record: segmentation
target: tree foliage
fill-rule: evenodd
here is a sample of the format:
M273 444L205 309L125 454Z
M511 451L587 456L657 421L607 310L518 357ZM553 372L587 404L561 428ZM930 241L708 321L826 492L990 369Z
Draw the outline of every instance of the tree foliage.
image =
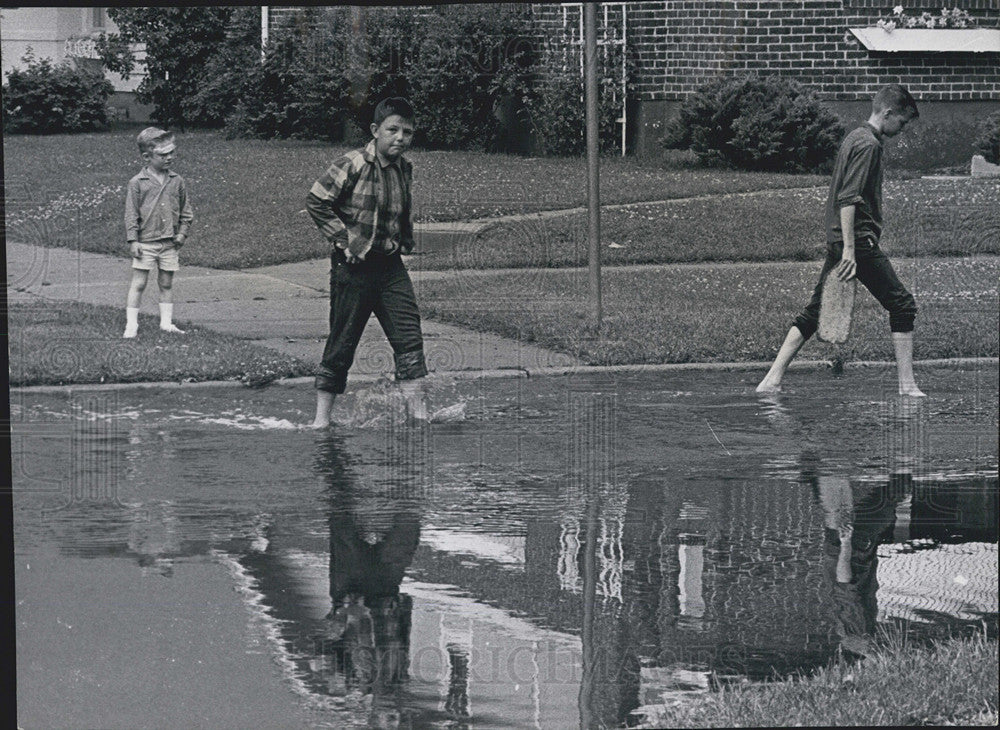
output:
M538 54L538 37L528 5L473 3L412 8L324 6L302 7L273 32L262 59L259 41L259 7L116 7L108 10L121 32L101 38L98 47L107 68L127 76L135 71L139 45L145 48L146 74L136 92L140 101L154 104L154 117L165 125L224 126L231 136L315 138L359 142L369 137L367 130L375 103L388 96L408 96L417 112L416 145L435 148L514 151L526 149L530 129L549 154L575 154L583 150L582 80L571 67L568 74L553 73L544 54ZM618 137L620 57L612 63L614 80L604 82L601 130L605 142Z
M405 52L407 56L406 76L410 99L420 115L416 142L432 147L493 150L502 147L519 111L517 104L505 114L501 113L501 106L520 99L519 91L530 83L533 55L529 41L530 19L524 7L483 4L436 6L416 16L416 32L412 43Z
M120 73L127 78L135 69L137 61L135 47L140 44L145 48L145 75L136 92L138 100L154 105L154 117L163 125L203 124L217 121L211 111L207 117L199 113L204 107L197 92L210 81L210 72L218 68L210 62L226 43L228 25L235 7L225 6L128 7L108 7L108 14L118 27L120 33L102 36L98 41L98 50L107 68Z
M281 34L268 46L263 63L259 60L231 73L230 88L238 90L238 97L232 111L226 118L227 131L234 136L339 139L342 135L351 87L349 70L343 61L345 53L338 45L343 37L335 26L319 22L319 10L314 8L307 11L312 17Z

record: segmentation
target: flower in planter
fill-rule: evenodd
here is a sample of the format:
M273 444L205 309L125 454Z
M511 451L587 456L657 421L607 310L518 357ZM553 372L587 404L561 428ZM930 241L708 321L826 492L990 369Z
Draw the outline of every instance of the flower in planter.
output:
M966 28L975 26L973 20L967 11L957 8L950 9L942 8L940 14L936 16L929 12L924 12L919 16L908 16L902 5L898 5L893 8L892 14L877 21L876 26L890 33L898 27L907 28Z

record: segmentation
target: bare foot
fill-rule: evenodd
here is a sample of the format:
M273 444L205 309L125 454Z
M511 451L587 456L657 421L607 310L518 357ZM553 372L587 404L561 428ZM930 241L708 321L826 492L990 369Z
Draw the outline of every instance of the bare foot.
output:
M926 394L921 391L914 383L906 385L900 385L899 390L899 395L919 398L926 397Z
M407 416L411 419L421 421L425 421L429 420L429 414L427 408L424 386L420 380L407 380L398 384L399 392L403 397Z
M133 328L127 327L123 334L123 338L130 339L137 337L137 328Z
M185 334L185 331L180 329L176 325L172 324L162 325L161 323L160 329L165 332L177 334Z
M331 423L331 414L336 398L336 394L327 391L316 389L317 400L314 419L309 427L315 429L320 429L327 428Z
M781 387L780 382L771 382L766 378L756 387L755 392L759 393L770 394L781 393Z
M430 417L427 409L426 404L422 398L415 398L407 401L407 412L411 419L422 421L427 421Z

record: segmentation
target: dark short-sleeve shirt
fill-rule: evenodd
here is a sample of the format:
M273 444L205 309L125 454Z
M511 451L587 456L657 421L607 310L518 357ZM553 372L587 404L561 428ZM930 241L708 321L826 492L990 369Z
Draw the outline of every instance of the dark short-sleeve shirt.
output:
M855 205L854 233L856 242L867 239L875 243L879 240L883 227L882 200L882 138L870 124L865 124L851 131L843 140L836 159L826 206L825 217L828 244L843 241L840 219L840 208Z

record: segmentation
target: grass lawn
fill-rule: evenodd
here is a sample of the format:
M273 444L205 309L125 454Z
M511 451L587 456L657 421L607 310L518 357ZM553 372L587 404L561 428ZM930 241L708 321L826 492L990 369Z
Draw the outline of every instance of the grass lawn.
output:
M754 194L684 200L601 211L602 261L609 264L676 263L706 261L786 261L822 259L825 243L823 216L826 188L803 190L765 191ZM1000 253L1000 181L968 178L963 180L916 179L886 182L886 227L881 246L892 256L947 256ZM463 269L586 266L588 254L588 224L585 212L555 218L499 222L445 250L412 257L411 269Z
M810 677L765 684L725 687L722 691L673 706L660 706L647 717L642 727L733 727L852 726L973 725L996 726L998 714L998 642L980 637L946 640L926 647L897 645L888 647L860 663L837 662Z
M605 269L602 279L604 322L603 338L594 338L589 322L587 269L544 270L443 274L417 281L417 296L422 312L429 317L538 344L575 355L590 364L737 361L772 360L791 322L810 296L820 269L820 261L733 266L705 264L670 267L626 267ZM917 359L965 356L998 356L998 284L1000 257L986 256L960 259L903 259L895 262L898 274L916 296L919 308L915 349ZM859 289L851 339L839 348L812 339L803 349L801 358L889 359L893 357L886 314L863 287Z
M242 380L247 385L263 384L278 378L312 374L312 367L284 354L229 336L191 325L183 336L161 333L156 316L140 314L140 333L134 340L121 339L123 317L121 309L80 303L39 301L28 304L11 304L8 310L10 361L9 386L53 384L110 383L164 381Z
M671 153L656 161L610 156L602 160L601 191L603 205L679 199L711 194L776 191L750 197L701 200L607 211L601 216L605 259L610 263L718 260L791 260L812 258L823 242L822 206L827 178L820 176L753 173L693 168L684 153ZM176 168L188 181L197 221L183 255L185 263L221 268L246 268L326 256L328 250L304 209L304 195L331 159L347 148L315 142L228 140L218 132L196 132L180 135ZM4 144L8 236L13 240L124 256L122 213L125 183L139 168L133 130L95 134L5 137ZM419 221L460 220L583 206L586 202L584 158L547 159L477 153L416 150L410 154L415 164L415 218ZM895 179L886 184L887 245L894 253L948 255L997 251L1000 239L1000 181ZM557 266L580 264L586 254L586 218L581 214L544 221L498 224L449 252L414 257L414 268ZM782 193L782 189L820 186L815 190Z
M195 132L180 135L175 169L186 178L197 220L183 256L186 263L222 268L241 268L309 259L327 254L327 249L304 207L305 194L333 158L347 148L314 142L229 140L219 133ZM133 130L95 134L4 137L8 236L22 242L83 248L87 251L124 255L123 205L125 184L140 167ZM585 159L548 159L463 152L416 151L409 154L415 165L414 204L416 221L456 220L579 206L586 203ZM608 156L602 163L602 200L608 204L676 198L711 193L735 192L825 184L825 177L689 169L686 157L672 156L656 162Z

